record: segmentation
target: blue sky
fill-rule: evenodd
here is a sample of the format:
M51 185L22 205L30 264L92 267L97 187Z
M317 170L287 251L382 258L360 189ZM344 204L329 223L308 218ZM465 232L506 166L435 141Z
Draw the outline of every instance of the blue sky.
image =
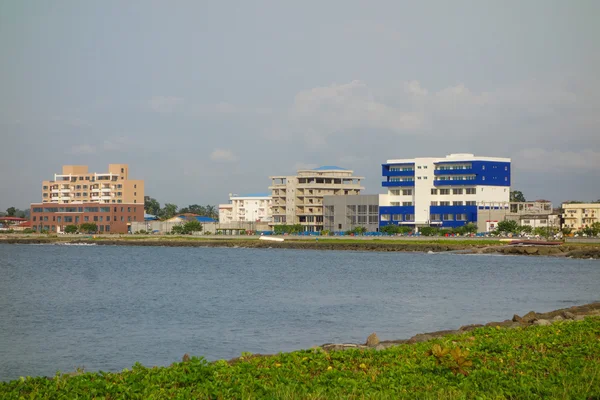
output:
M131 177L146 180L146 195L180 205L226 203L228 193L266 192L270 175L293 174L297 168L337 164L365 177L366 193L382 193L380 165L388 159L446 155L458 151L513 159L513 188L523 191L528 199L593 200L600 198L600 77L599 29L600 2L518 1L489 2L471 1L323 1L284 2L280 1L226 2L184 1L0 1L0 125L1 139L0 210L13 205L20 208L41 200L40 183L68 164L88 164L92 170L105 171L108 163L129 163Z

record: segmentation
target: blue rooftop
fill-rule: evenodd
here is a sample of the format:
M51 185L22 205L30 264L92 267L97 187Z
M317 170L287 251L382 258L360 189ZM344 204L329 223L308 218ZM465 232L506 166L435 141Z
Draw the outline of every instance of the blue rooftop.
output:
M320 167L312 169L315 171L332 170L341 170L346 171L347 169L336 166L322 166Z
M216 220L212 218L204 216L199 216L195 217L195 219L200 222L216 222Z

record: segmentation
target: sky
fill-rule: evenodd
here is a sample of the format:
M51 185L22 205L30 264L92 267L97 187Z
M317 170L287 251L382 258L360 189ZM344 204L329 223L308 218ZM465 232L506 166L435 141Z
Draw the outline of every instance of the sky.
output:
M512 159L512 189L522 191L528 200L547 199L556 204L566 200L592 201L600 198L600 35L599 1L445 1L263 0L226 2L131 0L78 1L0 0L0 211L12 206L23 208L41 200L41 182L60 172L63 164L88 164L91 171L106 172L109 163L128 163L131 179L144 179L146 195L177 205L227 203L229 193L267 192L271 175L293 175L297 169L334 165L354 170L355 175L364 176L365 193L384 193L380 165L390 159L444 156L454 152Z

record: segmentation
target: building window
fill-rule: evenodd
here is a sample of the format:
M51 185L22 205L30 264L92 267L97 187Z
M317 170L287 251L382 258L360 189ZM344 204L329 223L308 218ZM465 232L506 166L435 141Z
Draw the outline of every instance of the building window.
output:
M36 221L36 216L33 216L33 219L31 220Z
M405 206L411 206L414 204L411 202L403 202L402 205Z
M456 206L462 206L463 204L463 202L461 201L453 201L453 205Z
M106 225L105 227L105 231L108 232L110 232L110 225Z
M453 221L454 219L454 218L453 214L443 214L442 216L442 220L445 221Z
M381 221L390 221L390 214L381 214Z
M461 188L457 188L459 189L453 189L453 194L455 195L459 195L463 194L463 189Z
M449 195L450 193L450 189L440 189L439 191L440 195Z
M405 217L405 221L414 221L414 214L406 214Z
M474 206L476 205L476 201L466 201L466 205L469 206Z
M457 214L456 216L456 220L459 221L466 221L467 219L467 214Z
M411 189L405 189L403 190L402 191L402 195L411 195L413 194L413 190Z
M93 219L95 222L98 222L98 216L94 216Z
M476 194L476 188L467 188L465 189L466 193L467 194Z
M393 221L402 221L402 214L393 214L392 217L393 217Z
M430 205L433 206L438 206L438 201L431 201Z
M431 214L430 216L430 220L433 221L440 221L440 214Z
M440 201L440 206L450 206L450 201Z
M437 195L438 191L437 189L433 188L431 190L431 194L433 195Z
M121 173L124 173L124 168L121 168Z
M134 196L137 196L137 194L138 193L134 192Z
M138 185L134 184L134 188L137 188L137 186Z
M125 221L124 220L124 218L122 215L120 218L121 222Z
M379 209L378 205L369 205L369 213L378 213L378 207Z
M131 216L128 216L128 222L131 222Z
M88 222L89 220L89 216L84 216L84 222Z

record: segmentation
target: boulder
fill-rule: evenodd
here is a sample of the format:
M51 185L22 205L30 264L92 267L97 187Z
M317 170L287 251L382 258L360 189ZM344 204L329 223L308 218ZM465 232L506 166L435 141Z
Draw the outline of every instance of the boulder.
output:
M575 318L575 314L571 313L573 312L566 311L562 313L563 318L566 319L573 319Z
M369 347L373 347L377 346L380 342L379 338L378 337L375 332L370 335L369 335L365 344L365 345Z
M543 326L547 326L551 325L551 322L547 320L541 319L533 322L534 325Z
M522 317L522 322L529 323L530 323L534 322L537 318L536 314L534 311L530 311Z
M565 319L560 315L555 316L552 320L554 322L564 321L563 320Z
M512 320L514 322L519 322L519 323L523 322L523 320L519 315L515 314L514 313Z

